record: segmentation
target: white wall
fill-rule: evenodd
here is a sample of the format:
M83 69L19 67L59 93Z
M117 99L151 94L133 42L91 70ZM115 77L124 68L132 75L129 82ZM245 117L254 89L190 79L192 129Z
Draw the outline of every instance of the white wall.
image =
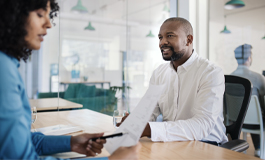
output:
M225 74L229 74L235 70L237 66L237 63L234 57L234 51L237 46L247 43L252 45L253 60L252 65L250 69L261 74L263 69L265 71L265 40L260 39L264 36L264 25L265 21L264 18L265 12L265 8L254 9L252 10L246 9L246 11L236 10L238 11L233 11L234 14L227 15L226 19L226 23L227 27L231 32L231 34L220 34L220 31L223 30L225 21L224 16L226 12L223 8L223 2L217 1L211 1L210 5L211 9L210 14L210 41L209 46L210 60L220 66L223 70ZM247 2L257 6L262 6L261 2L264 4L265 1L258 1L246 1L246 5L248 5Z
M210 22L210 60L220 66L223 70L225 74L229 74L235 70L237 66L237 63L234 56L234 51L238 46L246 43L251 44L253 48L252 51L253 55L252 56L252 65L250 69L261 74L263 69L265 71L265 52L264 54L265 46L265 41L261 39L263 31L255 29L252 25L244 26L240 27L232 25L227 25L232 33L230 34L220 34L219 32L223 29L224 25L223 23Z
M178 0L177 7L178 7L177 12L177 16L180 17L187 19L191 24L193 28L193 38L194 36L193 43L193 47L198 54L202 57L207 59L209 58L208 43L208 11L209 13L208 5L209 1L207 0ZM175 0L172 0L171 4L174 5ZM170 16L174 16L173 12Z
M209 55L208 46L209 48L208 39L208 13L209 11L208 6L209 0L189 0L189 20L193 27L194 38L193 47L198 54L202 57L207 59L209 58L208 53Z
M49 88L50 70L50 64L57 63L58 63L59 53L59 29L60 25L59 20L60 19L56 18L54 19L54 23L57 24L50 29L48 29L47 34L44 38L44 43L43 41L41 50L40 59L41 61L40 66L41 70L40 71L40 82L39 87L40 85L39 92L49 92Z
M189 20L190 16L189 15L189 10L190 10L189 6L190 0L178 0L178 10L177 8L178 15L176 16L184 18L188 20Z

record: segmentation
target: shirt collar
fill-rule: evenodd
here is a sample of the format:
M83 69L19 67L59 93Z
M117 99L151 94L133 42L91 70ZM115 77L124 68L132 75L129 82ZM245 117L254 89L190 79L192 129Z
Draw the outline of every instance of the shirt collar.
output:
M182 68L186 71L187 71L198 56L195 50L193 50L193 52L189 58L186 62L179 66L177 70L180 71L178 70L182 70ZM173 70L174 68L172 62L171 61L170 66Z
M236 68L241 69L249 69L249 67L245 65L238 65L238 67Z

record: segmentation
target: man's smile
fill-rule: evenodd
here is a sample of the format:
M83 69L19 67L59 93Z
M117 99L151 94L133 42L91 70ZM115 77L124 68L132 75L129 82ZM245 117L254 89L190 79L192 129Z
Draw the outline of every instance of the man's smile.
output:
M171 53L172 53L172 48L170 47L161 47L161 53L162 51L163 55L167 55Z

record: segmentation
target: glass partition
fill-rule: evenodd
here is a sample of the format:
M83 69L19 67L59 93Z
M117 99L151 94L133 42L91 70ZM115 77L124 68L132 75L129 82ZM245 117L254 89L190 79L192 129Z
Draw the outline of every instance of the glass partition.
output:
M58 99L54 102L59 106L61 102L58 98L72 102L79 105L83 105L83 108L89 109L110 115L112 115L114 109L121 108L128 111L132 111L146 91L148 87L150 78L154 69L164 62L158 45L159 41L157 37L160 27L164 20L168 18L170 5L169 0L99 0L95 1L85 0L58 0L60 11L57 18L54 17L53 26L45 37L40 50L34 51L32 55L26 63L22 62L19 69L25 84L28 96L31 102L35 99ZM45 106L52 103L44 103Z
M150 77L154 69L163 62L158 44L158 39L157 37L160 26L165 19L169 17L169 0L152 0L148 1L132 0L100 0L96 1L80 0L64 0L60 2L61 9L60 12L60 43L59 78L59 91L63 94L62 98L77 103L82 104L84 108L111 115L116 108L122 108L128 111L133 110L148 87ZM83 10L77 7L82 5Z
M252 64L249 69L260 74L265 70L264 64L265 56L262 51L265 49L265 40L264 36L265 30L265 21L263 16L265 12L265 1L255 0L257 1L244 0L245 6L241 8L230 10L224 9L224 6L227 1L209 1L209 53L209 60L221 66L225 74L230 74L236 69L238 65L235 56L234 50L239 46L244 44L248 44L252 45Z

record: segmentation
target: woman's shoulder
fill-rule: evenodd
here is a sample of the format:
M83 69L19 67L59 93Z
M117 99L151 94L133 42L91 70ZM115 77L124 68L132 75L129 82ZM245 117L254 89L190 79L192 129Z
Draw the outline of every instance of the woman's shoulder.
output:
M17 67L15 68L19 67L17 66L19 63L19 61L15 58L8 55L1 51L0 52L0 63L1 67L7 66L12 67Z

